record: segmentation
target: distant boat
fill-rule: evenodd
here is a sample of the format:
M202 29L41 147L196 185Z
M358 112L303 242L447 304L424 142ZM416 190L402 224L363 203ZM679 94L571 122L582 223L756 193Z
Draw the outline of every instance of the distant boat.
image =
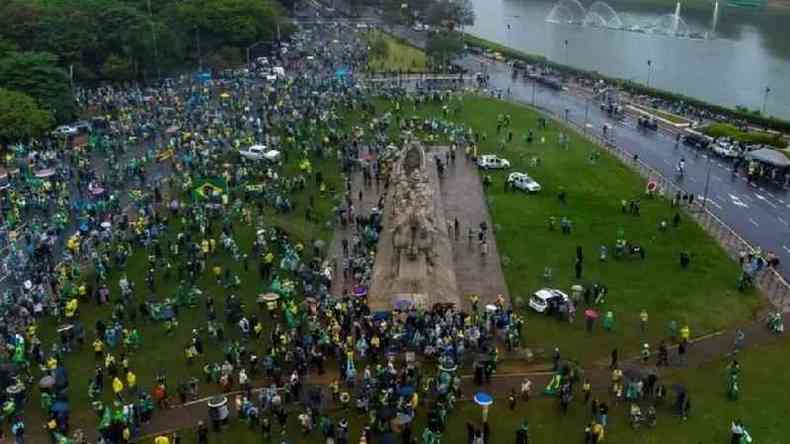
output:
M750 8L759 8L765 6L767 0L730 0L726 3L731 7Z

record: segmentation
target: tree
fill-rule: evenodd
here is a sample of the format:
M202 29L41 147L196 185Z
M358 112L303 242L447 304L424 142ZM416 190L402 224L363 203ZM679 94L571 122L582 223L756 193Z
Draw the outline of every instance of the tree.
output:
M23 50L32 50L35 37L39 29L39 24L42 13L40 5L36 2L32 2L28 0L7 0L0 3L0 34L5 38L13 42Z
M454 58L462 51L464 46L462 38L458 33L447 31L432 33L428 40L426 48L426 52L435 64L443 65L451 63Z
M14 42L0 38L0 59L18 50L18 46Z
M473 25L475 17L473 7L470 0L435 0L426 12L426 23L436 27L443 26L452 31L457 25L467 26Z
M134 78L133 68L128 59L119 57L118 55L112 54L104 61L101 71L102 76L108 79L116 81L126 81Z
M76 117L77 108L71 89L69 76L67 72L56 65L57 58L53 54L34 52L19 52L11 54L0 60L0 84L5 88L21 92L33 97L40 107L53 113L58 122L67 121Z
M0 88L0 141L4 144L27 140L41 135L54 125L54 118L50 113L41 109L33 98L23 93Z

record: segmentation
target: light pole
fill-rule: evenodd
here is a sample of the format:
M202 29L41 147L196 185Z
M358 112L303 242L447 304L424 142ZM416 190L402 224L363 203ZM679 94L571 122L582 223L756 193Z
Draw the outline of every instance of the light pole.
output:
M159 62L158 53L158 47L156 34L153 19L151 3L151 0L147 0L147 7L149 15L149 23L151 31L152 40L154 52L154 56L157 69L157 81L161 80L161 70Z
M564 39L565 58L565 65L568 66L569 66L569 58L568 51L569 41L566 39L565 41Z
M764 91L764 94L762 108L762 114L765 115L766 113L766 108L768 95L771 91L770 87L766 87Z
M254 43L246 48L246 57L247 65L249 66L251 62L251 50L261 44L270 42L268 41L270 40L263 40Z
M510 39L512 27L510 23L506 23L507 37L507 46L512 49L513 49L511 38ZM521 17L518 15L512 15L510 16L506 16L507 19L517 19Z
M709 186L712 166L711 161L710 155L706 155L707 161L707 166L706 179L704 189L704 193L702 206L702 210L705 210L708 198Z
M203 70L203 63L201 47L200 35L198 26L195 26L196 44L197 50L198 52L199 70L202 74Z
M650 83L652 70L652 62L649 58L647 61L648 70L647 81L647 85L648 89L650 87Z

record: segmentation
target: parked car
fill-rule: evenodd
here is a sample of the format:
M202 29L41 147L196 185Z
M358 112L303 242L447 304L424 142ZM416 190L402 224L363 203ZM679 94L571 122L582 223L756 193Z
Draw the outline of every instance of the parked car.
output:
M280 159L281 153L277 150L270 149L263 145L253 145L246 149L239 151L239 154L246 159L251 160L257 161L264 160L271 162L276 162Z
M570 298L560 290L548 288L543 288L533 293L533 294L529 300L528 305L534 310L539 313L543 313L547 311L550 305L554 302L558 303L558 304L567 302Z
M700 149L704 149L708 147L711 141L709 137L695 132L696 133L688 133L683 136L683 143L689 146Z
M67 125L61 125L51 132L53 135L60 136L67 136L79 134L79 130L73 126Z
M716 141L716 142L712 147L712 151L716 154L723 157L730 158L737 157L740 152L737 145L726 138L723 138Z
M541 185L531 178L528 174L519 172L515 172L508 175L507 183L513 188L522 190L528 192L537 192L542 189Z
M478 157L477 162L478 167L485 169L506 169L510 167L510 162L505 159L492 154L485 154Z

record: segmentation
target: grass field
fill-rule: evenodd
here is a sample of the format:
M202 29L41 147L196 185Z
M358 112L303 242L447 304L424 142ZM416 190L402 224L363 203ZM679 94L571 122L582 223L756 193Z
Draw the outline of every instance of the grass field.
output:
M256 312L256 296L270 284L261 282L258 272L259 258L250 257L248 271L244 271L243 263L235 261L219 242L219 229L215 221L213 234L217 242L217 253L207 262L207 271L215 265L230 269L241 278L241 288L232 291L218 285L209 271L201 275L196 284L204 293L197 308L181 308L177 317L179 324L172 335L167 335L162 321L144 323L139 315L134 322L126 321L125 328L137 327L142 335L142 348L129 355L131 371L135 372L141 387L149 391L157 374L162 371L166 374L170 392L175 395L176 386L194 376L203 382L203 367L206 363L223 362L223 344L211 341L206 333L207 320L205 298L208 294L214 299L218 320L224 320L225 297L235 294L247 308L247 313ZM305 190L289 194L295 211L281 214L266 205L264 219L266 227L277 226L286 231L293 243L300 242L305 246L306 255L310 256L312 241L322 238L328 245L334 232L333 226L328 224L334 209L339 203L340 195L334 194L331 190L342 190L342 181L335 158L320 159L313 156L311 160L313 172L321 171L328 190L322 194L313 180L308 180ZM80 318L86 330L86 344L81 350L70 353L64 361L72 382L69 390L72 409L71 424L93 428L97 422L88 398L88 387L96 366L91 345L95 335L94 330L96 322L100 319L110 325L112 305L97 306L94 301L80 303ZM123 271L135 285L134 310L149 294L145 282L148 252L136 247ZM237 218L234 222L234 238L242 251L249 254L257 226L244 224ZM192 329L201 330L206 354L196 359L193 366L187 366L184 351L190 341ZM155 294L158 300L173 296L179 284L174 267L170 280L165 280L160 269L157 273ZM49 319L41 325L42 342L46 344L55 341L57 324ZM25 413L31 427L42 423L42 412L37 401ZM289 177L298 175L300 158L292 154L281 171ZM121 273L117 271L109 276L111 295L120 295L118 284ZM248 349L262 355L266 341L254 341L246 344ZM225 324L225 337L239 339L238 327ZM314 220L305 220L305 210L311 197L314 201ZM112 401L110 380L105 373L104 401ZM172 240L181 228L180 222L171 222L168 235ZM201 383L201 395L219 391L218 386L210 387ZM121 346L111 351L120 364ZM267 327L270 322L265 314L259 313ZM280 257L275 256L275 263L279 265Z
M668 112L649 107L637 105L631 105L651 114L666 120L672 123L679 124L687 124L691 123L688 119Z
M739 419L745 424L756 443L784 444L789 430L783 419L790 415L790 394L781 388L790 384L790 374L786 373L784 358L790 351L790 342L785 340L781 343L744 350L739 357L741 368L741 398L735 402L726 399L727 369L728 361L723 360L697 369L676 372L662 377L670 392L664 404L657 407L657 425L655 429L645 428L633 430L628 422L628 403L617 405L605 394L596 393L599 400L607 402L611 407L605 442L613 444L661 444L669 442L678 444L729 443L729 425L732 420ZM514 442L514 433L526 417L530 425L530 442L583 443L583 428L590 418L589 405L583 405L581 396L576 396L567 415L561 415L557 399L538 397L526 403L520 402L514 411L509 410L506 399L497 399L489 414L492 444L505 444ZM443 443L466 443L466 421L480 426L480 408L469 401L457 403L456 409L449 417L449 422L442 439ZM692 402L692 411L687 421L683 421L672 413L674 398L671 387L675 383L684 385L688 389ZM250 443L262 441L260 433L240 423L235 423L220 435L223 442ZM296 420L297 412L289 415L288 436L294 442L309 444L324 444L318 430L306 436L301 433ZM338 412L332 412L335 421L344 416L350 419L350 443L356 443L364 418L356 414L342 415ZM181 434L185 444L195 444L194 432L186 431ZM425 422L424 416L418 416L415 432L418 436ZM277 437L280 430L275 428Z
M740 142L748 144L762 144L772 146L778 148L784 148L788 145L787 141L780 136L768 133L756 131L750 131L748 132L737 129L735 126L723 123L715 123L708 126L704 129L704 133L714 138L723 137L729 137Z
M758 295L740 293L734 288L740 269L701 228L682 216L680 226L661 233L658 228L661 220L671 221L675 213L666 200L644 198L645 183L635 172L603 152L595 164L588 159L596 148L571 133L568 149L560 148L558 141L562 129L553 123L547 131L537 131L537 114L525 108L494 100L474 97L464 99L462 113L453 119L489 136L481 145L480 153L495 153L510 160L512 167L505 171L491 172L493 183L488 192L493 221L498 226L497 243L511 297L527 299L538 287L553 286L568 292L573 284L603 283L609 288L609 296L600 311L613 311L616 324L612 332L604 332L598 324L592 337L585 332L581 309L575 323L570 325L527 310L526 345L546 350L559 346L565 356L579 359L586 364L597 358L605 358L614 347L635 352L640 343L647 339L654 349L659 339L665 337L670 320L690 326L693 337L749 320L761 302ZM533 195L503 191L506 174L515 171L527 172L542 185L543 191ZM624 230L626 240L641 244L646 252L646 258L612 259L618 229ZM498 140L506 134L496 135L496 126L498 114L509 114L512 118L513 142L505 144L504 151L497 151ZM548 230L548 218L568 217L573 223L572 235ZM622 213L621 202L625 200L641 199L641 217ZM577 281L573 275L576 246L583 247L584 261L582 279ZM639 312L646 309L649 317L648 335L644 338L639 331ZM691 254L691 266L683 271L679 264L679 253L685 250ZM521 138L532 128L537 141L527 146ZM609 258L605 263L598 260L601 245L608 246ZM542 274L547 266L553 270L553 281L545 283ZM440 115L436 107L422 109L421 114ZM561 190L567 194L567 205L563 205L557 197ZM534 156L542 159L539 168L528 165Z
M371 31L367 37L370 42L379 39L383 40L387 45L386 57L370 57L368 64L368 69L373 72L387 72L396 71L423 72L427 70L427 58L424 51L409 45L387 34L377 31Z
M620 199L639 198L645 186L635 174L604 153L594 166L588 159L593 147L572 135L568 151L557 145L559 129L554 125L545 131L537 131L536 114L524 108L488 99L468 97L456 119L489 136L482 146L483 153L496 151L496 115L507 112L513 119L514 142L506 145L503 155L511 161L514 171L529 171L544 187L542 194L528 195L503 192L504 172L492 173L494 184L489 191L499 250L506 257L505 276L513 297L524 297L543 284L542 275L545 265L554 268L554 278L550 285L566 290L573 284L573 260L576 245L583 246L585 254L584 282L604 282L611 293L603 309L614 311L617 321L614 332L604 334L598 325L593 336L585 334L582 321L569 325L527 311L526 346L548 349L558 345L566 358L576 358L586 364L605 357L613 346L633 351L642 340L638 333L638 311L647 308L651 318L647 339L654 345L670 319L689 323L694 336L747 320L759 302L754 294L740 294L734 290L737 266L697 227L684 220L679 227L660 234L657 229L658 220L674 215L664 200L643 200L640 218L620 213ZM143 348L129 358L140 384L148 388L160 368L166 372L171 388L193 376L202 379L204 363L222 360L222 344L205 341L206 355L187 367L183 351L194 328L206 328L205 303L196 308L183 310L179 316L180 325L172 336L166 335L162 323L143 324L139 316L136 322L143 335ZM71 381L72 423L95 425L95 414L90 410L87 393L95 364L90 345L96 320L109 320L112 308L83 302L80 313L89 337L86 346L66 359ZM564 443L581 436L582 409L567 418L556 419L556 407L552 400L537 400L517 415L492 413L496 442L511 442L513 428L526 413L534 423L533 433ZM326 224L306 222L303 211L311 194L315 199L318 220L326 220L336 203L334 195L321 195L309 180L307 189L293 196L297 211L279 216L267 208L265 223L282 227L307 246L314 239L330 240L331 230ZM242 278L242 288L232 292L217 285L207 272L199 281L198 286L215 299L218 317L222 320L225 297L234 292L250 308L262 287L254 259L247 272L218 246L218 253L207 266L229 267ZM600 244L613 245L617 229L622 226L628 239L640 242L647 250L647 260L628 259L599 263L596 258ZM138 289L136 303L141 302L145 289L146 252L138 250L125 271ZM471 404L461 404L444 442L459 442L463 437L463 420L479 415ZM342 182L334 159L313 159L313 168L321 170L330 188L341 189ZM547 229L548 216L569 216L574 223L573 233L567 237ZM173 295L178 284L175 276L166 282L158 272L156 293L160 299ZM235 222L236 240L247 251L254 235L254 228ZM222 441L253 442L257 439L236 425ZM681 272L676 258L682 248L692 252L692 267ZM37 404L32 402L27 414L30 428L41 423L41 412ZM527 147L520 138L530 129L535 129L538 141ZM55 323L41 325L45 344L54 336ZM417 111L422 114L442 115L438 106L428 106ZM555 195L562 189L568 193L568 206L561 205ZM538 168L527 167L529 158L540 155L543 164ZM110 276L112 294L118 294L118 272ZM263 353L264 343L260 341L247 343L248 348ZM285 170L295 174L299 158L291 158ZM219 387L202 385L202 397ZM226 325L226 336L235 337L237 329ZM613 424L612 434L625 429L623 425ZM295 442L319 443L317 437ZM104 400L110 401L110 390L105 387ZM176 223L170 235L179 230Z

